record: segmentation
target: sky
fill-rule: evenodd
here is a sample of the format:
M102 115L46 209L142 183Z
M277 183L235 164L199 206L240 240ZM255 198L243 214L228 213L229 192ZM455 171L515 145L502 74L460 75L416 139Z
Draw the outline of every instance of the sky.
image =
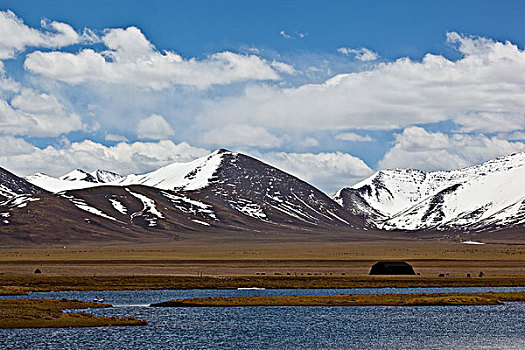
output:
M90 171L100 168L124 174L147 172L171 163L191 161L219 148L242 152L296 175L329 193L354 184L385 168L415 168L427 171L455 169L525 150L525 27L522 22L525 3L517 1L327 1L38 1L0 1L0 166L23 176L40 171L56 177L78 168Z

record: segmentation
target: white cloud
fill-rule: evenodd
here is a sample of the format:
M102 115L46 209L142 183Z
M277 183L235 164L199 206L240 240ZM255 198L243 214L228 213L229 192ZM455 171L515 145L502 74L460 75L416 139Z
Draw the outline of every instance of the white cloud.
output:
M3 66L1 60L0 62L0 96L5 96L5 93L15 93L19 92L21 88L21 84L14 80L6 76L4 72L2 70Z
M272 165L316 186L325 191L330 192L334 192L343 187L352 185L368 177L373 174L373 170L368 167L362 160L349 154L340 152L315 154L311 153L298 153L270 152L256 155L262 160Z
M36 51L28 55L24 64L25 68L31 72L72 84L76 84L92 81L98 81L115 84L124 84L158 90L174 85L182 85L205 89L213 85L223 85L241 81L258 80L277 80L281 78L265 60L255 55L242 55L226 51L214 54L200 61L194 58L186 59L171 51L158 52L137 27L129 27L125 29L118 28L106 30L105 34L101 39L109 50L100 53L90 49L84 49L77 53L59 52L46 52Z
M483 132L522 130L525 105L525 52L509 42L501 43L483 38L475 38L449 34L460 42L459 49L463 57L454 61L441 56L428 54L420 61L402 58L392 62L377 63L365 71L337 75L321 84L309 84L294 88L282 88L274 85L252 84L246 87L242 95L208 102L198 120L209 124L238 122L258 126L272 125L272 130L330 130L353 129L387 130L403 128L411 125L433 123L449 120L456 121L462 129ZM481 117L484 122L475 127L475 119Z
M76 114L67 112L65 107L53 96L33 90L25 88L9 102L0 99L0 132L5 134L20 135L28 135L42 137L57 136L63 133L87 128L82 122L81 118Z
M139 121L137 128L137 136L141 139L149 139L158 140L167 138L175 133L173 129L164 118L163 116L155 114L150 115L150 116Z
M525 151L525 143L517 142L511 142L494 137L490 138L483 135L454 134L450 136L439 132L429 132L419 127L408 127L400 134L396 135L395 145L385 155L379 163L380 169L391 168L415 168L426 171L456 169L480 163L487 160L517 152Z
M320 145L318 140L314 138L310 137L308 137L306 138L300 142L300 145L304 147L316 147Z
M17 138L12 136L7 136L3 135L5 136L0 136L0 148L1 152L0 157L4 156L5 157L10 157L32 153L35 147L33 146L21 138ZM0 166L5 167L6 165L2 163Z
M109 134L105 135L105 141L122 142L127 142L129 141L125 136L113 134Z
M271 66L275 69L283 73L291 75L295 75L297 73L293 66L290 65L285 63L276 61L272 61Z
M51 146L41 149L30 144L22 139L9 136L0 136L0 162L1 166L22 176L28 175L37 172L43 172L53 176L58 176L68 172L72 169L81 168L87 171L98 169L104 169L123 174L148 172L174 162L187 162L209 154L209 150L193 147L184 142L176 144L168 140L152 142L119 143L110 147L87 140L80 142L62 142L60 146Z
M246 125L229 124L224 127L209 131L204 134L201 139L206 144L222 146L248 147L271 148L282 146L283 140L269 133L265 128Z
M307 34L296 31L293 34L287 33L283 30L281 30L279 34L286 39L303 39L305 38Z
M78 43L82 38L70 25L59 22L42 21L42 27L48 31L43 32L29 27L11 11L8 10L4 11L0 11L0 59L5 59L12 58L18 52L22 51L27 47L36 47L57 48Z
M508 135L504 135L502 138L509 140L525 140L525 132L515 132Z
M343 47L340 48L336 50L345 55L347 55L354 54L356 59L362 61L373 61L378 59L379 55L375 52L371 51L371 50L366 48L354 49Z
M351 132L346 132L348 133L343 133L336 135L336 139L347 141L356 142L366 142L373 141L373 139L368 135L364 135L364 136Z
M519 130L525 128L525 113L507 112L493 112L489 113L485 112L468 113L458 116L454 121L462 126L457 130L460 132L501 132Z
M291 35L287 34L284 30L281 30L279 34L285 38L287 39L291 38Z

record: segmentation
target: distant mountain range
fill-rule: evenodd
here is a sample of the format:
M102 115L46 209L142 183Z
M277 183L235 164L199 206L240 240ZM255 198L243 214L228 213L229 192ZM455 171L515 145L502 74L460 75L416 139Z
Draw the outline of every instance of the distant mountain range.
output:
M344 239L350 239L358 232L362 235L376 230L443 231L501 230L507 228L523 228L525 223L525 153L515 154L461 170L426 173L418 170L402 169L381 171L355 186L341 189L331 198L311 185L289 174L243 154L223 150L219 150L207 156L187 163L174 163L147 174L122 176L105 170L97 170L91 173L78 169L58 178L38 173L23 179L0 167L0 232L6 241L40 243L150 241L178 240L182 234L198 235L204 233L218 236L233 232L258 238L269 233L285 236L300 232L322 240L323 234L337 231Z
M382 170L365 180L351 187L341 189L332 198L349 211L361 217L369 223L380 229L391 230L494 230L516 226L524 227L525 221L525 153L518 153L488 161L482 164L458 170L429 172L411 169Z

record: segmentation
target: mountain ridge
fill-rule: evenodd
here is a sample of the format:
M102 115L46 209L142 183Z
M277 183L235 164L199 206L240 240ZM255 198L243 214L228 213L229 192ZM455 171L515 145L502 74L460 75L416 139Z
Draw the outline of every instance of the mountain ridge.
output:
M0 201L0 234L19 242L67 243L93 239L101 242L134 240L175 241L182 235L219 237L234 233L240 237L264 237L269 231L281 238L298 234L306 239L322 239L335 233L339 240L359 237L394 237L396 232L418 232L410 238L450 236L445 231L452 231L464 237L483 231L511 228L514 236L519 238L525 222L525 194L522 180L525 176L525 153L498 158L475 166L453 171L429 172L411 169L382 170L355 186L341 189L332 198L303 180L242 153L219 150L188 163L174 163L145 174L124 176L101 170L89 173L78 168L58 179L39 173L26 177L31 183L10 173L9 181L19 184L20 189Z

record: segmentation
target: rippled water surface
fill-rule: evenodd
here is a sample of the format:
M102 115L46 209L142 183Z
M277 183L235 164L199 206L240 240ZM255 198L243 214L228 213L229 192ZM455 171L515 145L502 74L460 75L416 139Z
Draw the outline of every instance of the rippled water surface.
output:
M65 298L90 300L97 296L104 298L116 307L90 311L97 315L124 316L132 315L149 321L148 326L57 329L34 329L0 330L0 349L195 349L390 349L525 349L525 303L508 303L496 306L438 306L416 307L251 307L211 308L151 308L146 306L152 303L177 298L203 297L208 296L271 295L402 293L463 292L488 291L520 291L524 288L431 288L397 289L384 288L380 289L273 290L253 291L221 290L184 290L79 292L33 293L29 297L40 298Z

